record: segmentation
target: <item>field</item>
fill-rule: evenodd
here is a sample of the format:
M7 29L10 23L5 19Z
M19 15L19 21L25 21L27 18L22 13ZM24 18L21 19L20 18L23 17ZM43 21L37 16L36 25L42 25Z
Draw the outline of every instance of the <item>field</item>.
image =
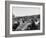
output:
M25 31L30 30L40 30L40 15L34 15L32 16L28 16L18 17L14 17L13 15L12 20L12 31L23 31L27 30Z

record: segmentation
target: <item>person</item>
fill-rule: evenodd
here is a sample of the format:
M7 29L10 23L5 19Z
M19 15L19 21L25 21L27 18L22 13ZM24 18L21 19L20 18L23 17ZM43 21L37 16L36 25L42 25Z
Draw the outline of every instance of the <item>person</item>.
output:
M14 23L12 28L13 30L14 31L15 31L17 27L18 27L20 23L19 22L15 22L17 23Z
M32 25L31 30L36 30L37 29L37 25L36 27L34 20L32 18Z

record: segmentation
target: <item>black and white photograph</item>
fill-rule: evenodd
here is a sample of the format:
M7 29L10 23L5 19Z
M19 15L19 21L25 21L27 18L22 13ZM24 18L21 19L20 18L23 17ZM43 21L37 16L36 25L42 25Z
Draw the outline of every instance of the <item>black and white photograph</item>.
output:
M32 7L34 8L30 7L13 7L12 20L12 31L24 31L28 30L26 31L31 30L40 30L40 12L39 14L40 10L39 8ZM17 13L21 15L16 16ZM35 14L34 15L34 13L35 13Z

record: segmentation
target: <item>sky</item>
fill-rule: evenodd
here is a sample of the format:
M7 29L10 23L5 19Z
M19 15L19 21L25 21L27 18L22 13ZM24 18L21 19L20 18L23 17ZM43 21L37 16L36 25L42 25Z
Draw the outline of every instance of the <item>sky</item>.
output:
M29 16L36 15L40 14L40 8L38 7L18 7L20 6L16 7L14 5L13 10L12 14L16 17L23 16Z

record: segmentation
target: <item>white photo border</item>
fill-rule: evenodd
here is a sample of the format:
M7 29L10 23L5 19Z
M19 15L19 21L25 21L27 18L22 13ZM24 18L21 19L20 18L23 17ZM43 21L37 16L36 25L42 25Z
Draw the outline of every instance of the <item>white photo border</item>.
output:
M43 20L42 17L43 19L42 15L43 17L42 9L43 7L42 6L30 5L22 5L10 4L10 34L20 34L31 33L42 33L43 29L43 25L42 24ZM21 7L39 7L40 9L40 30L36 30L24 31L12 31L12 7L18 7L16 6Z

